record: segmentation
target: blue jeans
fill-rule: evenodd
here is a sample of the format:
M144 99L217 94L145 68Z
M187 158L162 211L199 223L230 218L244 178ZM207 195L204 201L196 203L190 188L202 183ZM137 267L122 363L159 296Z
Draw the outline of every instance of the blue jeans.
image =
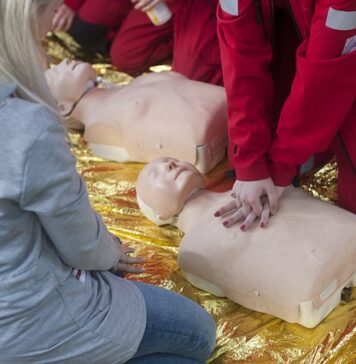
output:
M165 289L138 282L133 282L141 291L145 299L147 314L147 322L145 331L137 352L133 358L126 363L133 364L200 364L205 363L213 350L215 345L216 333L215 323L211 317L202 307L185 297Z

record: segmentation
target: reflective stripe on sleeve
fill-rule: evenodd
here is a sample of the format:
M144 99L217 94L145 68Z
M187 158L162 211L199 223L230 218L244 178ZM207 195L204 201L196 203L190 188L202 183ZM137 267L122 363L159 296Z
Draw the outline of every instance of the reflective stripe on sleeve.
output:
M220 4L223 11L231 15L238 16L238 0L220 0Z
M356 29L356 11L346 11L336 10L330 7L328 13L326 21L326 27L336 30L345 31Z
M342 55L345 55L356 51L356 35L352 37L351 37L346 40L345 46L343 50Z

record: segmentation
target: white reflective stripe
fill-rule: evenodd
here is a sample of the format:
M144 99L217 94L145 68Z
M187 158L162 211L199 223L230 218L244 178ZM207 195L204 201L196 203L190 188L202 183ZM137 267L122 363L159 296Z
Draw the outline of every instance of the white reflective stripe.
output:
M336 30L344 31L356 29L356 11L346 11L336 10L330 7L328 13L326 21L326 26L329 28Z
M356 51L356 35L352 37L351 37L346 40L345 46L343 50L342 55L345 55L350 53Z
M220 0L220 3L222 10L231 15L238 16L238 0Z

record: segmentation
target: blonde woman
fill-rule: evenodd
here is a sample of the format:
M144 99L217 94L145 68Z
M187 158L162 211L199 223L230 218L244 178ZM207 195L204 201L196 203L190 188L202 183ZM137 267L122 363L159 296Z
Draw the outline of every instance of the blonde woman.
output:
M101 363L204 363L211 353L215 339L215 326L211 318L202 308L185 298L160 288L124 280L108 271L139 272L143 270L132 264L142 263L143 259L127 256L132 250L122 247L119 241L109 233L98 215L91 209L84 183L76 171L74 161L65 142L65 131L58 116L41 67L40 41L49 29L53 16L62 1L54 0L0 0L0 163L1 167L0 184L0 362L5 363Z

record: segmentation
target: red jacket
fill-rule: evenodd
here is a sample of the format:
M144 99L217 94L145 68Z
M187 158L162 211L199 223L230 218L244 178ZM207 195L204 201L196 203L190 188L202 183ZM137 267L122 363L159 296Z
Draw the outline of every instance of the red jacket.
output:
M77 12L86 0L64 0L64 3L69 7L76 12Z
M234 148L233 163L239 180L255 180L272 176L277 185L288 185L296 173L297 167L304 163L313 154L324 151L337 136L342 138L346 153L356 174L356 120L350 121L350 112L356 117L355 107L356 93L356 51L341 57L341 52L336 56L324 59L308 55L317 52L313 37L320 29L325 32L333 32L332 36L349 38L356 35L356 27L342 32L325 28L325 22L320 26L316 19L326 18L326 9L316 7L316 0L290 0L286 2L290 8L302 42L297 51L296 72L291 91L283 107L275 134L273 130L273 102L274 98L273 83L269 68L272 57L272 48L269 41L273 34L273 2L269 0L238 0L239 14L225 12L229 5L218 7L218 30L223 68L224 82L227 90L229 114L229 138ZM356 1L344 0L339 9L345 11L356 11ZM332 47L332 37L327 42Z

